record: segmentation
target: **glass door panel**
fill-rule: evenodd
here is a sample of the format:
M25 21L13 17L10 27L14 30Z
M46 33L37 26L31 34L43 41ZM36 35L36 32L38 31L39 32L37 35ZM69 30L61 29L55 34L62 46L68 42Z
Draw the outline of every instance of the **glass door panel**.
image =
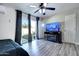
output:
M36 38L36 21L31 19L31 30L32 40L35 40Z
M21 35L22 33L21 38L21 44L27 43L28 41L28 22L27 15L26 14L22 14L22 30Z

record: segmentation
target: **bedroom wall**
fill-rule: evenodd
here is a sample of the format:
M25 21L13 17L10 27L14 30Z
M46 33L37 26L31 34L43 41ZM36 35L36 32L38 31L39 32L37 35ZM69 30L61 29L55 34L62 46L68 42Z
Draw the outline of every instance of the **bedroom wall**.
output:
M50 18L44 18L42 22L45 24L56 22L60 22L62 26L61 27L62 32L63 32L64 28L63 30L64 24L64 15L60 14L57 14L57 15L49 17ZM46 31L45 30L44 28L42 32ZM44 38L44 33L43 36ZM64 33L62 33L62 34L63 34ZM63 36L62 37L63 39Z
M45 18L43 18L39 21L41 22L40 27L41 32L40 33L40 38L43 38L44 40L44 33L45 29L44 26L45 24L50 23L57 22L61 22L61 24L63 24L64 24L64 19L63 21L64 17L64 16L61 15L63 14L57 14L57 15ZM62 32L64 30L62 29ZM44 25L42 25L43 23ZM62 26L63 29L63 26L63 25ZM62 38L63 38L63 37L62 36Z
M43 24L41 17L38 24L39 32L38 31L39 36L39 39L44 39L44 28L43 30L44 27L43 26L44 22Z
M14 9L2 6L2 8L0 8L1 11L3 7L3 12L5 13L0 13L0 40L3 39L10 39L14 40L15 38L15 30L16 20L15 22L16 18L16 11Z
M52 16L48 18L47 16L47 18L43 18L41 21L45 24L53 22L61 22L62 26L62 36L63 34L62 38L63 40L61 41L65 42L64 37L64 26L65 16L69 15L76 14L76 18L77 17L75 20L76 22L75 26L76 24L76 30L75 28L76 33L75 37L76 37L74 41L75 44L79 44L79 8L75 8L68 10L55 15L56 16ZM44 32L44 31L43 30L43 32ZM44 35L44 34L43 33L43 35Z

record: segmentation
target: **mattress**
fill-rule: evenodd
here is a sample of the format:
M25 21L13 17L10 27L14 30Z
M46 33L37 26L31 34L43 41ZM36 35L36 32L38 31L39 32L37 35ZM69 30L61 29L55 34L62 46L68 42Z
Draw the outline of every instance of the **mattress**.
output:
M20 46L20 45L10 39L3 39L5 40L0 40L0 56L29 56L29 54L21 47Z

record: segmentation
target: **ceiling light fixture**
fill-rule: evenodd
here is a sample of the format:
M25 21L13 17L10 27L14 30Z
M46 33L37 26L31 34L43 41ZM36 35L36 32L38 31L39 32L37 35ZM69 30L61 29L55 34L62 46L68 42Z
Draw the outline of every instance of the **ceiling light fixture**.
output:
M45 13L45 9L43 9L43 13Z
M45 8L47 5L47 3L44 3Z
M45 9L40 9L39 12L45 14ZM47 3L44 3L45 8L47 5Z
M42 13L42 10L40 8L39 12Z

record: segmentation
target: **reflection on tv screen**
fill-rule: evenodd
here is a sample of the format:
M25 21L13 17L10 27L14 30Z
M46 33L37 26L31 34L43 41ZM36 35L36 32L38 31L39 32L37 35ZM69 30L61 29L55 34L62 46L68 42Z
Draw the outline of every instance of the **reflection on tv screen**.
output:
M54 22L56 23L52 23L46 24L46 30L47 32L54 31L60 31L61 26L60 22Z

